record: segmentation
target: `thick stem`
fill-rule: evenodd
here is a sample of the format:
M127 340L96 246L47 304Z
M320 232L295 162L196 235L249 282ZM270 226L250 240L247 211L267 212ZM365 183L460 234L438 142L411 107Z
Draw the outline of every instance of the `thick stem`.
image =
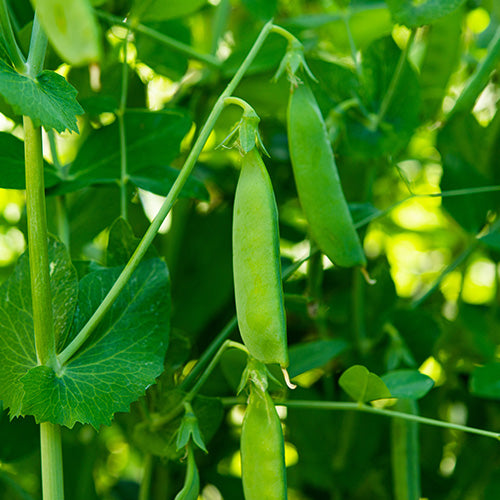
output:
M43 500L64 500L63 475L63 465L60 427L49 422L40 423L41 455L42 477Z
M32 120L26 115L23 119L25 136L26 190L26 196L28 227L28 242L30 269L33 315L36 349L39 363L56 368L55 339L53 328L53 324L48 251L48 241L44 187L41 129L34 126Z
M139 495L138 500L150 500L150 493L152 476L153 468L153 457L151 453L147 453L144 458L144 463L143 476L140 485Z
M224 100L231 95L259 51L271 30L273 24L269 21L263 28L252 48L236 73L216 102L181 170L158 213L152 222L131 258L113 286L91 318L65 350L60 354L59 359L62 364L66 363L77 351L90 335L110 308L131 277L153 240L161 225L178 197L181 190L195 166L196 161L204 146L214 126L217 119L224 108Z
M42 70L47 46L47 37L38 20L38 16L35 14L33 25L27 64L27 72L30 77L36 78Z

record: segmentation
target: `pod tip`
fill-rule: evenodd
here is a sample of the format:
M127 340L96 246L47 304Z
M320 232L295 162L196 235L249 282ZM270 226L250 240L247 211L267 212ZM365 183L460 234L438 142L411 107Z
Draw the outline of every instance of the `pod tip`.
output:
M287 368L281 367L282 372L285 380L285 382L288 388L293 390L294 389L298 386L294 384L290 381L290 377L286 369Z
M373 285L377 282L376 279L371 278L366 268L365 267L361 267L363 268L360 268L362 274L366 281L369 285Z

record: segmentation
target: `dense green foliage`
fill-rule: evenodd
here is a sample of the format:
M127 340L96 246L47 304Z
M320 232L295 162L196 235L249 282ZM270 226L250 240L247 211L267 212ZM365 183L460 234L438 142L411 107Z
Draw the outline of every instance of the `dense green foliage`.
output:
M250 385L257 383L237 329L232 266L233 209L243 153L253 155L257 146L270 157L264 159L277 203L290 376L297 389L288 388L278 365L269 365L262 386L252 386L272 416L273 437L282 446L273 400L283 428L289 500L489 500L500 496L500 8L496 0L0 0L0 500L42 499L38 423L62 425L65 498L68 500L243 499L239 440ZM297 112L286 120L291 91L306 82L323 118L314 121L324 155L328 156L330 144L353 222L367 259L366 271L375 284L356 267L337 267L318 251L307 208L301 208L291 164L295 139L318 146ZM55 359L42 365L34 334L38 318L33 306L33 267L37 259L27 258L28 227L33 220L26 210L23 114L43 128L48 245ZM158 224L146 233L165 196L164 216L176 202L157 235ZM281 450L276 455L258 435L254 444L281 464ZM344 203L342 225L358 245ZM320 191L306 196L318 205L331 197ZM300 157L307 161L308 143L300 144ZM277 231L264 239L277 246ZM247 433L244 446L254 452ZM107 303L117 286L121 293ZM183 173L195 169L184 184Z

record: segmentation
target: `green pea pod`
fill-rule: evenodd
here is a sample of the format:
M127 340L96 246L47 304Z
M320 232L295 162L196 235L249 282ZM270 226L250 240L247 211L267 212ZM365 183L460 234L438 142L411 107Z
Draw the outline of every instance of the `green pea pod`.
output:
M290 95L287 118L289 146L292 165L299 198L310 228L311 235L321 250L334 264L345 267L366 266L366 260L343 193L334 157L323 118L312 91L304 84L294 89Z
M418 423L405 420L398 418L393 418L391 424L391 452L394 490L394 500L419 500L421 496L420 491L419 441L418 440ZM402 399L398 401L395 407L396 410L418 415L417 403L413 400Z
M282 290L277 207L270 179L261 157L255 147L243 157L242 168L236 191L233 218L233 267L236 305L239 329L243 340L251 355L262 363L279 363L284 369L288 364L288 354L286 336L286 323Z
M286 474L284 454L284 440L280 420L272 400L268 393L251 384L250 395L242 426L241 443L241 453L242 477L245 500L286 500L287 494Z
M200 485L199 475L194 458L194 454L192 446L188 446L187 468L185 480L184 485L182 489L176 496L174 500L197 500L199 495Z
M74 65L81 65L98 61L101 53L99 29L89 0L32 0L41 24L54 48L65 61Z

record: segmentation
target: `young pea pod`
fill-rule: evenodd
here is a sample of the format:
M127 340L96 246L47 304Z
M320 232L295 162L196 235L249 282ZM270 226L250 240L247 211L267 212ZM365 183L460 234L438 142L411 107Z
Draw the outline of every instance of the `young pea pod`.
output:
M197 500L199 494L200 486L200 482L199 475L194 456L193 447L188 445L187 466L186 475L184 485L182 489L176 496L174 500Z
M284 440L280 420L272 400L267 391L263 391L251 383L250 388L250 395L242 426L241 443L241 453L242 477L245 500L286 500L287 494L286 474L284 454Z
M391 424L391 452L394 492L394 500L417 500L421 498L420 487L419 445L418 434L418 423L405 420L398 418L393 418ZM418 414L417 403L413 400L400 399L394 409L413 414Z
M299 199L310 227L311 235L320 249L334 264L345 267L366 266L366 260L343 193L334 157L324 121L312 91L304 84L294 88L290 96L287 117L288 137L291 160Z
M288 354L286 336L286 323L282 290L277 207L270 179L264 164L256 147L243 156L242 167L236 191L233 218L233 268L236 306L239 329L243 340L251 355L262 363L278 363L285 369L288 365Z

